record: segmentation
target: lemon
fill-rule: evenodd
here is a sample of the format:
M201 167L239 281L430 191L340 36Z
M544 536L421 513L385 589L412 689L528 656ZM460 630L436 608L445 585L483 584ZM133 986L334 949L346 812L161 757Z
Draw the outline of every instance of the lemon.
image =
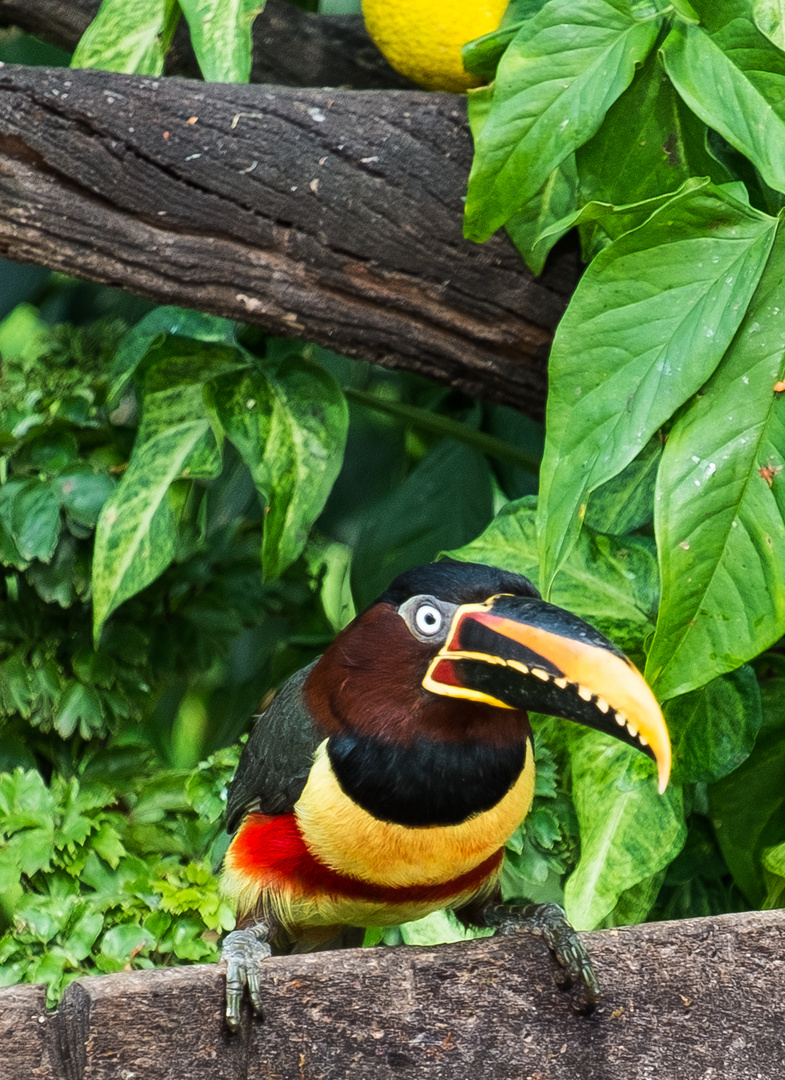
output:
M427 89L462 92L483 82L464 70L460 48L466 43L498 28L509 0L363 0L363 14L369 34L392 67Z

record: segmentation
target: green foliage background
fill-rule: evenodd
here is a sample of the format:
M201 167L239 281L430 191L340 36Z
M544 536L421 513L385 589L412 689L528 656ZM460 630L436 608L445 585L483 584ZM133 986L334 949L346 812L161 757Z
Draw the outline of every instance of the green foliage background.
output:
M259 705L400 571L441 553L502 566L537 579L550 599L593 622L645 669L665 709L674 744L673 782L660 798L649 759L597 733L535 716L538 774L534 809L507 849L505 895L561 901L578 928L782 905L785 901L785 553L783 380L782 107L778 88L785 70L779 6L757 0L513 0L500 31L466 47L466 65L493 82L469 96L476 155L467 197L466 234L480 241L503 225L535 272L559 238L577 226L588 265L554 342L546 431L515 413L427 383L199 314L149 305L62 278L0 264L0 983L46 981L52 1000L80 973L216 959L218 937L234 920L212 876L226 844L220 819L240 740ZM247 79L253 2L106 0L73 63L158 73L177 17L186 17L206 77ZM368 934L367 940L430 942L464 936L450 916L436 915L420 923ZM0 54L10 62L62 62L68 58L7 33Z

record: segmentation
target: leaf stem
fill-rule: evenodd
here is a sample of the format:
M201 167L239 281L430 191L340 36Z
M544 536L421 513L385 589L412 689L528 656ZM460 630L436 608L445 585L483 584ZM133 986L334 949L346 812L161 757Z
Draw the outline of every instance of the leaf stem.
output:
M501 462L536 475L539 471L541 459L536 454L531 454L489 434L478 431L459 421L418 407L382 399L372 394L344 386L344 392L348 400L389 415L420 430L458 441Z

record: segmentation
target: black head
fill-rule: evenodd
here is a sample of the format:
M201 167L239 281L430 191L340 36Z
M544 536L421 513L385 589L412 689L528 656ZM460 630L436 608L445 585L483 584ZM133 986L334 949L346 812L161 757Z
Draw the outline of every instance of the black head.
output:
M540 593L529 579L522 575L481 564L445 559L438 562L416 567L397 576L375 603L385 603L397 607L413 596L432 595L446 602L458 605L485 602L489 597L499 594L508 594L539 599Z

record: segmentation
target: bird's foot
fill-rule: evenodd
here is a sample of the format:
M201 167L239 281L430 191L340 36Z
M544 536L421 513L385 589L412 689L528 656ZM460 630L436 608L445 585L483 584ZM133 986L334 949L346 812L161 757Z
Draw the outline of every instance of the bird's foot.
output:
M587 1015L594 1011L600 997L599 985L588 953L576 932L569 922L563 909L557 903L541 904L496 904L486 908L483 914L487 925L495 927L498 933L509 933L521 928L543 937L558 966L557 983L561 989L568 990L577 984L581 989L581 999L575 1007L578 1012Z
M272 935L270 926L263 922L249 928L233 931L225 937L222 947L222 958L227 963L226 986L226 1024L232 1032L236 1031L240 1025L242 999L247 985L253 1010L259 1016L262 1012L262 1001L260 985L260 963L271 955L270 939Z

